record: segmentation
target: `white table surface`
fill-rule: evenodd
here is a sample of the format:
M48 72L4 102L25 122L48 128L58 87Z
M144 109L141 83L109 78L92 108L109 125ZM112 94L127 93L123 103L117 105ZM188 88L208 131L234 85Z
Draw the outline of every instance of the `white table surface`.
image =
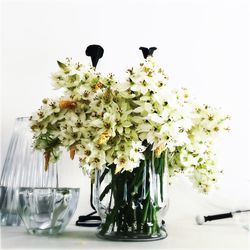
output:
M98 238L95 236L96 231L92 228L87 228L77 227L73 225L68 226L63 234L56 236L37 236L26 233L24 227L1 227L1 246L4 250L5 248L24 249L105 249L177 249L181 248L188 249L250 249L250 234L241 228L235 225L232 221L228 221L221 224L209 224L202 226L198 226L188 220L180 220L168 224L168 237L164 240L142 243L144 242L115 242L105 241Z
M250 250L250 233L245 230L232 219L225 219L207 223L201 226L196 225L194 218L198 214L208 215L223 212L229 212L224 209L214 206L219 204L226 205L224 201L219 202L217 196L212 196L214 201L209 203L206 199L202 199L199 195L197 196L190 192L187 192L185 187L181 187L180 189L174 192L170 198L170 207L166 218L168 237L163 240L151 242L112 242L100 239L96 237L96 229L79 227L74 226L75 217L72 221L61 235L53 236L37 236L26 233L24 226L16 227L1 227L1 248L28 249L118 249L206 249L246 249Z

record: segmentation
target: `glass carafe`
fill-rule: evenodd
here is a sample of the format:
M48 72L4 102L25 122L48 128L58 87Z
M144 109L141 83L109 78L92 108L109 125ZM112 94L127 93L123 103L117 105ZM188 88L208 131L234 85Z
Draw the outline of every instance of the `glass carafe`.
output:
M56 163L49 167L48 171L44 171L44 157L42 152L37 151L32 148L32 133L30 128L29 119L26 117L16 118L13 132L3 167L0 182L0 207L1 225L20 225L21 221L17 213L18 201L18 188L23 187L58 187L57 172L57 168Z

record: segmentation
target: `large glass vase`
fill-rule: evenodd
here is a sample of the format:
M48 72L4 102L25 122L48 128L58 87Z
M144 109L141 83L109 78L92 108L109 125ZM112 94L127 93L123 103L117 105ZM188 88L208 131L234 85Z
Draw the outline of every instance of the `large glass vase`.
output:
M140 241L157 240L165 238L167 235L164 218L168 207L168 177L166 165L167 161L164 151L160 157L155 157L154 153L148 148L145 153L145 160L141 160L139 167L130 172L126 171L116 174L114 165L108 166L103 170L96 173L95 188L95 201L97 209L102 220L102 222L98 230L98 236L102 238L110 240L133 241Z
M44 156L42 152L36 151L32 148L32 133L30 127L29 119L26 117L21 117L16 119L11 139L3 167L0 182L0 207L1 225L20 225L21 221L17 213L18 203L18 189L24 187L57 187L57 166L55 165L49 167L48 171L44 171Z

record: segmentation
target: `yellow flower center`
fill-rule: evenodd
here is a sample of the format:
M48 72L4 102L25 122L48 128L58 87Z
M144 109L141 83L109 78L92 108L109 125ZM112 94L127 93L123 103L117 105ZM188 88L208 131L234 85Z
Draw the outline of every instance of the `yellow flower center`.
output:
M158 158L159 158L162 152L165 148L165 146L163 145L161 145L157 147L154 152L155 152L155 156Z
M103 86L103 84L99 82L95 84L95 90L101 89Z
M111 135L107 132L104 132L104 134L103 132L98 140L98 144L100 145L104 144L109 140L110 136Z

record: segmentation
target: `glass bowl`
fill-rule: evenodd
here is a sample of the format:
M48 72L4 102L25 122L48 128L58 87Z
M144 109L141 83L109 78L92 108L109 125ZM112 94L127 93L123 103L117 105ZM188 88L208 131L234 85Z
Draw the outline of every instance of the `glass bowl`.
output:
M77 207L80 188L19 188L19 199L18 212L28 232L32 234L57 234L63 232L73 215Z

